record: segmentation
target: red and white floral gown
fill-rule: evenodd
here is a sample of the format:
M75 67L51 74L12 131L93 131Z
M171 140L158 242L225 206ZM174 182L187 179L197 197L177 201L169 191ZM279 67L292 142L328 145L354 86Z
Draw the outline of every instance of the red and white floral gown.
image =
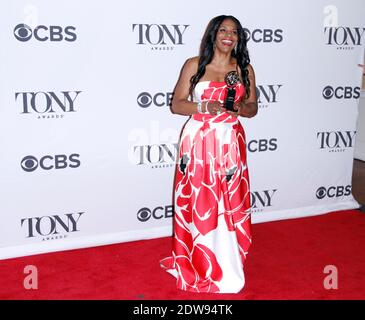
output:
M185 126L180 140L179 157L175 175L174 204L175 208L174 221L174 231L172 255L160 261L161 267L176 277L178 289L196 292L229 293L237 293L244 287L245 281L243 266L251 243L250 197L249 178L246 160L246 143L244 130L238 119L225 112L218 115L202 114L193 114ZM225 101L226 93L226 86L224 82L203 81L196 84L193 96L194 101ZM239 82L236 86L236 101L242 99L245 93L245 87Z

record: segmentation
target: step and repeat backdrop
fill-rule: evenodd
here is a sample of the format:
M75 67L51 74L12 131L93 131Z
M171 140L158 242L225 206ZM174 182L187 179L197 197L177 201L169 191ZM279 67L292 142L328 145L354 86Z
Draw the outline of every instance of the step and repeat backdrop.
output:
M180 132L188 117L172 114L169 107L178 76L185 60L198 54L201 38L210 19L221 14L231 14L239 19L247 32L250 56L256 75L259 109L257 117L241 120L246 132L252 195L253 223L316 215L360 206L352 197L351 186L352 167L362 71L358 65L364 56L365 28L365 4L363 0L343 1L302 0L246 1L223 4L219 1L119 1L115 0L95 1L7 1L3 2L1 11L0 88L0 259L41 253L167 236L172 235L173 197L173 179Z

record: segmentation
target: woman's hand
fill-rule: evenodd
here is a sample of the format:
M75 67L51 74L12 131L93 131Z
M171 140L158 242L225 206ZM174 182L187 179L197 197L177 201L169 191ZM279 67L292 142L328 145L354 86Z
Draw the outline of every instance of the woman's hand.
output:
M241 110L243 109L244 105L245 104L241 101L237 102L235 102L233 108L233 109L237 111L231 111L224 108L223 107L224 111L225 111L232 116L237 117L240 115L241 115Z
M223 104L218 101L206 101L205 104L205 110L211 114L212 115L216 115L221 113L225 110L223 106Z
M240 101L235 103L233 108L238 111L234 112L229 110L223 109L232 116L236 117L240 116L250 118L256 115L258 107L256 102L248 102L246 103L242 101Z

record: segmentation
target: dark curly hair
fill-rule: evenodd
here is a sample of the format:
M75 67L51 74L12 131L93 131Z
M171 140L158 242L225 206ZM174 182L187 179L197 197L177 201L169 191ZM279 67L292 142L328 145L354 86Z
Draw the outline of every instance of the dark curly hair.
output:
M242 81L246 90L246 97L250 96L250 82L248 78L248 72L247 67L250 62L247 46L247 35L238 19L230 15L221 15L213 18L209 23L205 31L200 47L199 59L197 72L190 80L190 86L189 93L191 95L196 85L205 73L206 67L212 60L214 53L214 45L219 27L225 19L230 19L236 24L237 30L238 41L236 50L232 50L231 56L235 58L241 71Z

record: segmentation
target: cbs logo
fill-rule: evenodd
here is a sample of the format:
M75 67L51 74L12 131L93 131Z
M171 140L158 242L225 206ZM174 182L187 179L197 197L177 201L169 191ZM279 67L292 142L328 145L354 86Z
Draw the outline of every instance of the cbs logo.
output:
M267 139L251 140L248 144L248 150L251 152L258 152L271 151L275 151L277 148L278 147L276 138L270 138L272 139Z
M331 86L326 86L323 90L322 94L325 99L328 100L334 97L338 99L352 99L350 98L358 99L360 96L360 87L354 87L346 86L344 87L340 86L336 88L334 88Z
M258 29L250 30L246 28L244 28L244 32L245 31L247 36L247 40L253 39L251 40L257 43L259 42L268 43L274 42L278 43L283 41L283 30L281 29Z
M28 25L24 24L18 24L14 29L14 35L16 39L22 42L25 42L29 40L34 36L35 39L43 42L48 40L53 41L61 41L63 40L71 42L76 40L77 36L75 32L76 28L72 26L68 26L64 28L60 26L46 26L42 25L36 26L33 31Z
M174 209L172 205L167 205L169 206L163 206L165 207L160 206L153 209L152 210L146 207L140 209L137 213L137 219L142 222L145 222L151 219L151 218L159 220L163 218L171 218L173 215Z
M332 186L328 188L322 187L318 188L316 192L316 196L318 199L322 199L326 197L332 198L334 197L349 196L351 193L351 185L346 185L348 186Z
M21 166L24 171L29 172L33 172L39 167L44 170L59 169L64 169L68 167L75 168L79 167L81 163L79 159L80 155L78 154L72 154L68 156L63 154L55 155L56 156L46 155L39 159L35 157L30 155L25 157L21 160Z
M172 92L162 93L164 92L159 92L153 95L147 92L143 92L139 94L137 98L137 102L140 107L145 108L149 107L152 103L156 106L159 107L167 106L171 106L172 96L173 98L173 94Z

